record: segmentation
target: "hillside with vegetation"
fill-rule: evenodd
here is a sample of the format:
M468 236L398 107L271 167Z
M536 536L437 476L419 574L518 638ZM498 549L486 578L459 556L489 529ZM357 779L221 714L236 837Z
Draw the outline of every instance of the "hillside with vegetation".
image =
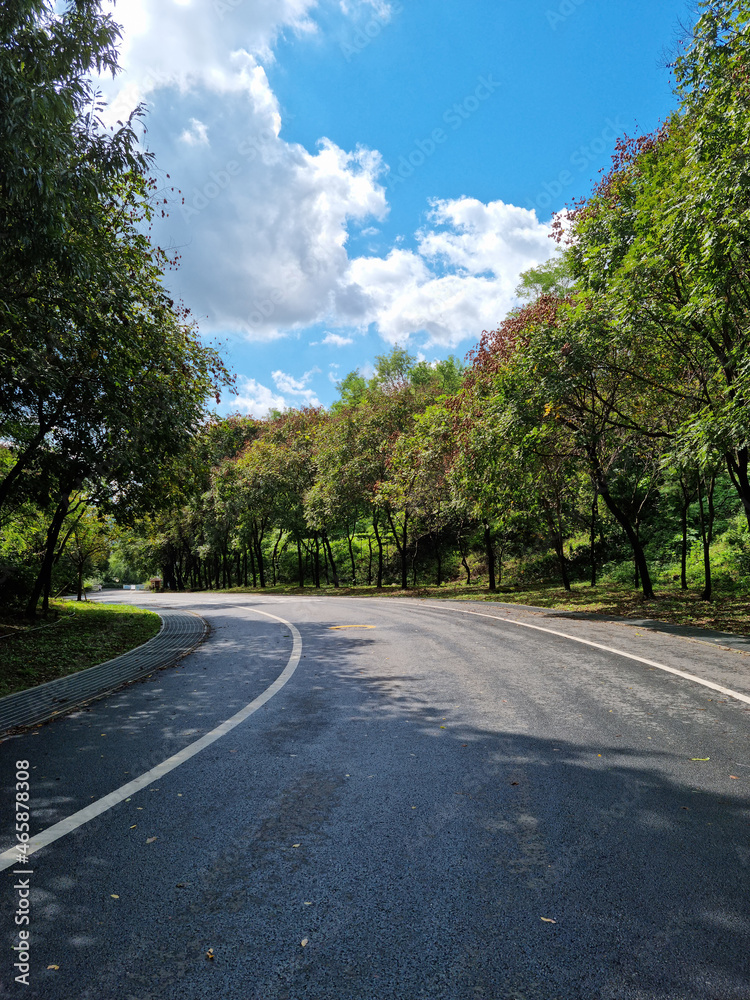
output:
M64 26L77 45L45 57L51 25L0 14L3 104L18 96L17 121L3 125L0 167L1 378L0 593L33 613L39 600L90 581L140 583L158 575L169 589L300 587L439 587L448 582L531 594L536 586L607 585L640 594L643 600L682 591L707 602L724 594L744 599L750 584L750 17L743 2L703 2L695 32L673 64L677 109L655 134L619 139L611 168L589 196L555 218L556 249L548 264L521 275L519 307L481 338L464 363L455 358L429 365L399 346L378 358L371 378L356 370L341 381L332 407L277 412L264 419L211 416L204 401L229 381L220 363L162 289L161 276L169 261L143 237L139 222L160 204L130 125L104 136L86 110L93 99L84 77L95 64L115 64L113 25L100 15ZM17 71L20 50L35 50L34 80ZM28 180L31 144L43 134L32 155L41 186ZM39 105L39 85L48 89L50 107Z

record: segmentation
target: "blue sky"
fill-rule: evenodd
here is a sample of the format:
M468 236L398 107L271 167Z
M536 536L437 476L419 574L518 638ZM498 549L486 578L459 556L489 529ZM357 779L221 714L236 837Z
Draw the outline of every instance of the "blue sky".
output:
M548 258L555 246L548 236L551 214L589 191L601 168L607 167L617 135L651 131L675 106L667 64L694 15L685 0L606 2L601 0L289 0L127 0L113 9L123 27L122 74L102 84L114 120L143 100L148 106L146 145L156 154L159 180L180 189L154 238L181 253L180 267L166 281L192 311L206 340L223 343L227 364L237 373L239 396L223 400L221 412L237 410L261 416L271 407L328 404L336 397L335 382L355 367L367 373L376 357L398 342L428 360L466 352L512 308L519 272Z

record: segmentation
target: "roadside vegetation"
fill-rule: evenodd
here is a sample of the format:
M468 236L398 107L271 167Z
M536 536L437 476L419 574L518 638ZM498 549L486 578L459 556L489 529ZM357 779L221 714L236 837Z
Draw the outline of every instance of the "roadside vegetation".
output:
M676 111L654 135L619 138L611 167L588 197L556 217L550 262L521 275L517 308L483 336L465 361L419 362L400 346L378 358L370 378L355 370L343 378L331 408L288 410L262 419L210 415L204 401L230 379L162 289L165 256L145 242L136 223L169 197L152 186L129 124L113 138L83 116L93 97L83 78L98 60L114 67L116 31L106 19L88 41L86 65L63 65L44 33L88 30L86 22L44 21L41 2L13 6L29 16L0 15L6 43L0 59L18 63L24 38L40 52L34 88L20 74L0 76L20 100L17 128L31 130L26 146L3 132L7 156L0 157L0 205L13 236L0 252L0 350L10 362L1 368L0 599L23 604L31 617L56 593L91 582L142 583L157 575L168 589L284 588L358 593L403 591L496 595L538 605L558 601L588 609L745 629L750 574L750 13L736 0L700 3L701 17L674 64ZM83 188L53 169L55 196L22 181L26 151L60 99L70 100L67 117L56 116L54 161L96 149L93 183ZM73 246L80 255L80 280L60 263ZM52 104L37 109L39 87ZM91 286L107 292L91 303ZM30 241L25 218L40 238Z
M31 624L25 618L6 613L0 616L0 697L82 670L118 656L153 638L161 629L161 619L155 613L122 605L52 601L47 622Z

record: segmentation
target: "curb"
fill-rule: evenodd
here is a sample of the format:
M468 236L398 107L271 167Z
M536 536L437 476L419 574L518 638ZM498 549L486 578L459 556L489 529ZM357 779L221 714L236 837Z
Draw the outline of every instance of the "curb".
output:
M171 666L198 646L208 634L209 626L202 617L188 612L165 609L155 610L162 620L161 630L154 638L130 651L108 661L28 689L0 698L0 737L16 728L46 722L87 702L110 692L127 682L137 679L159 669Z

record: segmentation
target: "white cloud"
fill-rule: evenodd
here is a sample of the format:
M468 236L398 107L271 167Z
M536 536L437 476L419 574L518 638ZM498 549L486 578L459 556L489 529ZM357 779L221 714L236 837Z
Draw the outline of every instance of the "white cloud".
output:
M229 398L223 408L232 412L237 411L259 419L269 414L271 410L284 410L288 404L282 395L274 394L272 390L251 378L240 376L238 380L238 396Z
M520 272L547 260L552 253L548 227L539 222L534 212L497 201L486 205L474 199L434 202L430 217L431 226L417 233L417 250L393 249L385 258L364 257L351 261L340 307L341 316L350 324L376 323L382 337L392 343L404 343L412 333L427 332L432 343L451 347L466 339L477 339L482 330L498 323L514 304L514 292ZM350 302L360 302L360 311L348 307Z
M498 323L511 307L519 272L551 256L547 230L530 211L497 201L486 204L470 198L433 202L427 226L415 234L415 248L407 250L400 236L386 255L350 258L347 247L350 224L357 224L363 234L376 234L372 223L384 220L388 212L381 153L361 146L349 151L322 137L314 151L281 139L281 110L264 68L277 38L284 32L313 32L316 0L217 0L198 3L174 0L129 0L115 8L115 19L124 22L123 76L101 86L113 103L109 116L122 117L144 96L149 100L148 139L160 170L171 175L164 187L176 186L168 220L157 221L153 234L163 245L181 248L181 267L168 278L172 291L189 305L204 332L239 333L252 340L269 340L320 322L331 328L322 344L336 348L352 342L349 332L373 325L387 342L405 342L412 334L425 333L433 343L445 346L476 340L482 330ZM345 5L355 22L369 10L387 14L388 5L370 0L351 0ZM306 384L302 398L318 399Z
M277 389L281 392L295 397L310 406L321 406L320 402L314 390L307 387L315 374L319 374L321 370L316 367L305 373L299 379L280 370L272 371L272 377Z
M352 344L354 342L354 338L332 333L327 333L321 343L323 345L328 345L337 347L341 347Z
M208 146L209 142L206 125L195 118L190 118L190 128L185 129L179 137L181 141L190 146Z

